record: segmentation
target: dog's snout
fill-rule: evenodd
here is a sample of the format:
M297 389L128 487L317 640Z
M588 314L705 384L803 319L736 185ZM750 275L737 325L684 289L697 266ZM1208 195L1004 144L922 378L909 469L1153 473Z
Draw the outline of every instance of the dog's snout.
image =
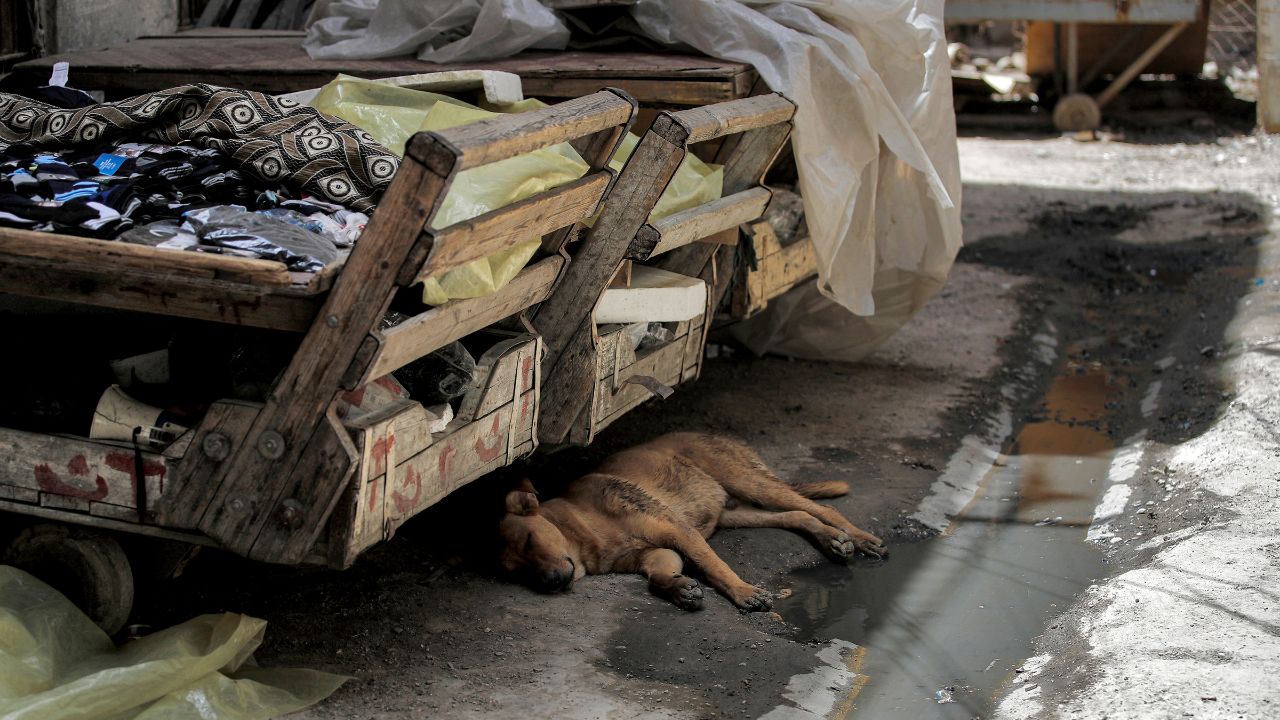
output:
M534 580L537 587L544 592L557 592L567 589L574 579L576 567L571 558L565 557L566 567L552 568L542 570L536 574Z
M554 592L562 590L566 588L572 580L572 574L563 570L557 569L542 571L537 578L537 582L541 589L547 592Z

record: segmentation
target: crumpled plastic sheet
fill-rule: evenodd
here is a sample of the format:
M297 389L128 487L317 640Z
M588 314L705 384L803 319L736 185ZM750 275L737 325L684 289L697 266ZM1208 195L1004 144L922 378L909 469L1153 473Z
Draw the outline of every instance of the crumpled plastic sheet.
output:
M459 62L514 55L526 49L564 49L571 34L553 12L535 0L416 0L380 3L376 0L320 0L314 5L303 46L313 59L391 57L417 53L419 59L440 63Z
M819 265L819 285L798 290L785 321L774 314L788 312L783 303L760 319L739 325L738 336L753 350L849 361L867 354L912 316L943 284L961 244L959 165L943 18L944 0L903 0L891 3L860 0L796 0L788 3L759 0L638 0L632 11L637 24L654 40L691 47L713 57L751 63L773 91L780 91L797 103L793 141L807 220ZM457 23L450 31L490 37L517 22L544 18L543 9L511 1L499 23L480 18ZM382 0L370 14L413 24L413 7L438 5L407 0ZM351 34L372 43L386 28L371 21L344 25ZM491 42L468 61L511 55L509 43ZM358 58L357 45L328 44L326 57ZM316 30L307 37L313 55L327 40ZM824 309L820 316L795 311L799 307ZM374 6L374 0L339 0L334 7L350 1ZM833 301L851 312L826 310ZM552 41L554 33L545 33L536 42Z
M108 636L61 594L29 574L9 566L0 566L0 718L7 720L243 720L274 717L315 704L335 691L347 678L317 671L298 669L265 669L253 667L251 653L262 643L266 622L238 614L205 615L115 648Z

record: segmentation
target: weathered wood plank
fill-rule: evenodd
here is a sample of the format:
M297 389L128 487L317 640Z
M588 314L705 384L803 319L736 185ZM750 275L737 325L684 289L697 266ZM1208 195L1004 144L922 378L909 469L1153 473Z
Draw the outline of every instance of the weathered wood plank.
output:
M285 265L278 262L196 252L184 252L114 241L108 241L16 229L0 228L0 263L15 258L50 260L103 267L136 269L160 276L176 276L207 279L269 287L289 287L292 279Z
M525 269L505 287L490 296L453 301L413 317L398 325L381 332L381 345L364 377L369 378L381 377L453 341L501 320L545 299L553 288L564 264L564 258L556 256L544 259Z
M73 264L60 261L11 257L0 263L0 291L25 296L211 321L215 322L300 332L310 325L319 303L317 299L303 296L276 294L249 285L176 275L160 276L138 269L107 272L102 265Z
M324 528L341 495L342 488L349 482L359 457L351 441L331 406L320 426L316 428L281 494L284 499L270 522L265 523L250 552L251 556L270 558L274 562L297 564L305 558Z
M743 133L737 143L724 161L724 188L726 193L734 193L761 184L765 175L783 148L792 130L791 123L781 123L776 125L756 129Z
M656 256L759 218L763 213L771 197L771 192L763 187L754 187L684 211L679 212L647 225L657 237L657 242L647 256L634 258L644 260Z
M674 120L688 130L690 144L706 141L723 136L790 121L795 111L795 105L779 94L768 94L734 100L680 111L672 114Z
M665 189L683 157L683 148L667 139L660 124L657 131L647 132L624 167L604 203L597 221L576 248L576 253L555 293L537 311L534 321L548 346L543 365L548 381L540 412L540 439L553 443L562 442L576 417L588 402L595 363L593 309L602 292L618 271L632 240Z
M153 505L157 523L169 527L188 529L196 529L214 487L213 483L224 461L241 445L261 407L257 404L224 401L212 404L198 427L193 430L194 435L186 453L174 465L170 486L164 496Z
M129 446L82 439L0 428L0 485L16 489L7 493L11 499L30 499L32 493L38 493L42 506L89 511L89 501L131 508L137 505L137 480L135 450ZM170 469L168 461L156 452L141 451L146 498L154 499L162 496ZM72 503L49 499L55 496L76 500Z
M634 109L630 99L606 90L529 112L504 115L432 133L418 133L410 139L405 153L430 167L438 167L441 153L456 157L454 168L458 171L495 162L628 123ZM438 139L439 144L431 142L431 135Z
M413 282L420 282L466 263L486 257L517 243L538 238L547 233L581 221L592 215L612 177L609 172L601 171L511 205L437 231L428 231L430 254L414 276Z

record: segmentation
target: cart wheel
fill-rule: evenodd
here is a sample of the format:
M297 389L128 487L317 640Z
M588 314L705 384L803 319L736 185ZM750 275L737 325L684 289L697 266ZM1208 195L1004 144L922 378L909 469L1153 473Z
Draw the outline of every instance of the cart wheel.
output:
M113 537L85 528L56 524L38 524L20 532L3 553L3 562L30 573L61 592L110 636L123 628L131 612L134 595L134 582L128 559L120 545Z
M1061 131L1068 132L1095 130L1100 126L1101 118L1100 108L1091 96L1080 93L1064 96L1056 105L1053 112L1053 121L1056 128Z

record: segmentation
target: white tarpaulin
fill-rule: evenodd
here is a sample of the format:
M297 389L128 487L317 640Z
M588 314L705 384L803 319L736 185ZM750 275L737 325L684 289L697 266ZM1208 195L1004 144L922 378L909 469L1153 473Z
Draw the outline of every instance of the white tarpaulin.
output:
M739 337L754 350L814 358L857 359L901 326L941 287L961 243L959 169L941 0L797 0L789 3L748 0L639 0L632 13L645 33L659 42L684 44L713 57L751 63L771 89L782 92L798 104L793 142L807 222L819 262L819 283L774 301L769 311L737 328ZM532 0L469 0L463 23L444 31L445 8L456 4L442 0L383 0L366 15L367 31L353 17L356 7L370 7L376 0L332 0L327 12L341 20L345 39L329 42L324 18L310 28L306 46L314 57L376 57L422 50L420 57L441 61L440 52L462 48L447 58L473 60L513 53L512 48L555 46L563 41L545 23L548 11ZM358 54L370 47L396 50L378 55ZM396 18L397 28L391 33L379 17ZM515 28L539 28L517 38ZM483 35L485 43L467 42Z

